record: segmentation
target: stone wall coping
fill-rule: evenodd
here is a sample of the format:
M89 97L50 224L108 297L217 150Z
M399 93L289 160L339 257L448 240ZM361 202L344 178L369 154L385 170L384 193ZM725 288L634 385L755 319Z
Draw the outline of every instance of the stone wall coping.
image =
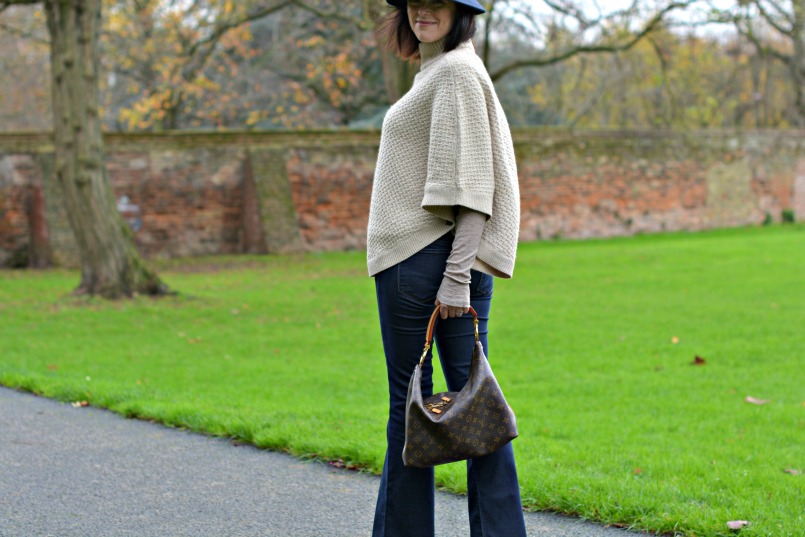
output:
M335 129L331 130L277 131L229 130L223 131L179 131L124 133L117 132L104 134L105 145L114 150L140 150L153 148L168 149L200 148L228 146L293 148L330 146L379 145L380 130L357 130ZM805 130L789 129L747 130L741 129L671 130L626 130L614 129L572 130L556 127L512 128L512 135L516 145L538 142L542 144L594 141L601 143L623 142L627 140L633 143L643 140L676 140L683 142L690 140L709 140L722 142L731 138L745 139L761 136L765 138L772 136L800 142L805 147ZM0 153L53 153L52 133L47 131L22 131L18 132L0 132Z

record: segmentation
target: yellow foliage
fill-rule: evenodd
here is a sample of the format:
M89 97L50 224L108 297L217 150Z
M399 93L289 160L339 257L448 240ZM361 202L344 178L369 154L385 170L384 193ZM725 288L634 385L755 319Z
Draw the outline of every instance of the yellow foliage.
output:
M223 0L212 5L201 2L167 2L163 0L142 0L138 2L121 2L114 0L104 0L105 27L102 37L106 48L105 61L131 74L126 77L123 88L136 99L132 103L120 111L118 119L129 129L145 129L158 127L167 117L176 117L180 108L195 103L207 103L193 114L220 123L224 116L215 106L233 102L241 97L235 87L225 87L221 81L235 80L238 73L238 62L232 58L232 54L244 58L254 56L251 28L248 24L237 25L222 34L218 43L229 51L229 55L213 55L207 60L208 48L198 45L200 40L214 31L218 27L242 16L248 5L231 0ZM221 75L210 77L208 69Z

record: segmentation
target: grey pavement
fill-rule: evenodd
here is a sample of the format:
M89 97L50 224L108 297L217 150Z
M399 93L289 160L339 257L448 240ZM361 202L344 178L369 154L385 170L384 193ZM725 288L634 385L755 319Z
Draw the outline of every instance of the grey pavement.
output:
M379 478L246 446L234 446L231 442L138 420L131 420L101 409L71 405L0 387L0 537L189 536L355 537L369 536ZM525 513L529 536L572 537L621 537L638 534L549 513ZM437 537L468 537L466 498L441 492L437 494Z

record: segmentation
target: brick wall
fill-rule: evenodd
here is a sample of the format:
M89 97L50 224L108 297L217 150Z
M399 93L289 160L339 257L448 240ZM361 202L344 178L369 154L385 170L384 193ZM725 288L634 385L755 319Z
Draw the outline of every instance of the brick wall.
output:
M181 133L161 134L110 134L104 139L110 180L116 199L125 196L140 212L129 217L141 224L134 238L146 258L238 253L242 251L344 250L365 248L366 221L379 137L375 132L229 133ZM793 209L800 219L805 215L805 136L800 131L707 131L686 133L601 131L572 133L548 130L526 130L514 132L522 199L521 239L602 237L669 230L695 230L762 223L768 216L778 222L784 209ZM43 190L52 249L59 264L74 265L77 260L72 235L53 175L53 153L48 134L0 134L0 266L23 260L30 240L31 194L36 187ZM257 210L260 234L247 233L248 216ZM265 242L263 250L247 244L246 235Z

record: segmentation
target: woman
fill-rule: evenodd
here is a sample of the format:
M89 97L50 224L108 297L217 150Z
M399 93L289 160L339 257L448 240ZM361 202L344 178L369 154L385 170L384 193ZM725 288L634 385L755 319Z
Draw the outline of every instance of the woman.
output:
M463 315L471 304L479 316L481 340L488 357L487 328L494 276L507 278L512 276L519 229L519 197L515 159L508 125L484 66L474 50L475 15L485 11L476 0L387 0L396 9L384 19L380 33L392 51L404 59L420 59L422 64L410 91L389 110L384 121L374 182L367 236L368 273L375 277L382 337L387 365L390 399L387 451L376 508L373 536L434 536L434 470L405 467L402 460L405 431L405 403L409 379L419 359L430 314L436 304L443 320L437 323L435 338L449 391L458 391L467 381L474 342L472 317ZM468 494L471 536L515 537L526 535L512 448L510 443L493 454L467 462ZM432 394L431 361L424 362L422 395Z

